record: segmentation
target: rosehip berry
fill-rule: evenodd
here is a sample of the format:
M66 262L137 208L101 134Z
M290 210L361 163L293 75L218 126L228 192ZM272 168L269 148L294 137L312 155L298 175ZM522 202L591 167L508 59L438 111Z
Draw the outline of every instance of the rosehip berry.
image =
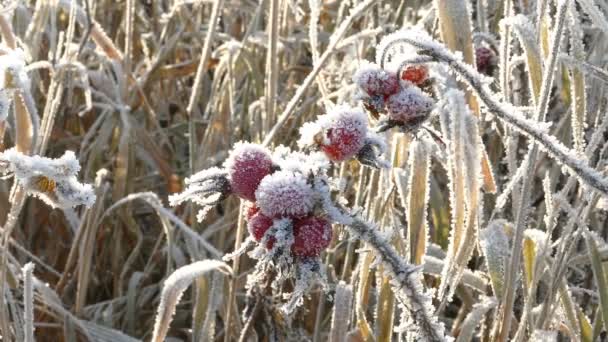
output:
M408 81L418 86L424 83L428 78L428 67L425 65L409 65L402 71L401 75L401 79Z
M475 50L476 58L476 62L477 70L481 73L490 76L493 74L494 69L496 65L496 57L494 52L490 48L484 47L480 47Z
M387 109L391 120L405 123L418 118L426 116L429 114L433 106L433 99L416 87L408 87L403 89L398 93L388 98L387 105Z
M331 161L342 161L351 158L358 153L364 144L367 133L368 121L366 115L360 110L344 106L340 106L333 111L326 117L329 119L325 126L324 134L318 142L321 149Z
M252 217L259 212L260 209L259 208L255 203L250 203L247 207L245 213L245 217L247 221L251 220Z
M299 220L295 220L293 227L294 242L291 248L293 255L300 257L314 257L319 255L323 250L329 246L332 236L332 228L330 223L324 218L311 216Z
M354 81L361 90L368 96L377 96L379 95L388 96L397 92L400 86L397 76L387 72L374 63L367 62L360 67L353 77Z
M246 200L255 201L255 192L261 180L266 176L273 172L273 164L270 152L266 149L258 145L249 143L241 143L236 145L235 149L231 152L224 166L228 173L228 177L232 193Z
M261 242L265 234L269 228L273 226L273 220L263 214L258 212L249 219L247 227L249 232L257 242ZM273 246L276 240L272 235L267 241L266 248L271 249Z
M269 217L275 218L288 216L289 217L301 217L306 215L312 211L315 197L312 187L308 184L305 176L299 173L288 171L279 171L265 177L261 182L255 194L260 212Z

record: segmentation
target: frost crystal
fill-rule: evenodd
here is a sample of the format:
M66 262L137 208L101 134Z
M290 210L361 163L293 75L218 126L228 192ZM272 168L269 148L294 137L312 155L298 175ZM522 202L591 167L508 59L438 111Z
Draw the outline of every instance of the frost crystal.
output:
M91 185L79 183L76 176L80 169L79 163L73 151L66 151L62 157L54 159L38 156L27 156L14 149L10 149L0 153L0 173L12 173L21 186L30 194L41 199L54 208L68 208L80 205L91 207L95 200L95 195Z
M306 179L302 174L288 171L279 171L265 177L261 182L256 192L256 199L262 213L270 217L293 216L304 216L312 211L314 204L314 193L312 187L308 184Z

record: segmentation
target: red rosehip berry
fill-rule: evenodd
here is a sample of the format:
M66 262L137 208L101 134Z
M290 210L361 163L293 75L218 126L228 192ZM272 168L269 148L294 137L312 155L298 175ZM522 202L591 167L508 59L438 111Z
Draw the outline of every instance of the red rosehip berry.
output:
M300 257L316 257L325 249L329 246L332 236L332 228L330 223L325 218L312 216L294 221L293 228L294 242L291 248L293 255Z
M352 78L360 89L368 96L380 96L378 95L388 96L397 92L400 86L399 81L396 75L387 72L375 64L367 62L362 65Z
M387 108L389 116L392 120L405 123L418 118L426 116L430 113L434 104L432 98L416 87L406 87L396 94L391 96L387 102Z
M262 179L273 172L273 164L270 152L266 149L258 145L249 143L239 143L232 151L224 165L228 173L228 177L232 193L246 200L255 201L255 192Z
M356 155L364 145L367 132L368 122L367 117L361 110L345 106L339 106L323 118L323 130L321 134L317 136L317 144L330 160L337 162L349 159Z
M490 76L493 74L494 69L496 65L496 57L494 51L489 48L485 47L480 47L475 50L476 62L477 70L481 73Z
M258 213L260 209L259 208L255 203L249 203L246 208L245 213L245 217L248 222L254 215Z
M261 242L269 228L273 226L273 220L263 214L258 212L249 219L247 227L250 234L257 242ZM267 241L266 248L271 249L276 241L276 240L272 235Z
M301 217L306 215L312 211L314 205L315 195L311 185L308 184L305 176L300 173L289 171L279 171L265 177L261 182L255 194L257 202L261 213L269 217L275 218L282 217Z
M409 65L402 71L401 75L401 79L408 81L418 86L424 83L428 78L428 67L425 65Z

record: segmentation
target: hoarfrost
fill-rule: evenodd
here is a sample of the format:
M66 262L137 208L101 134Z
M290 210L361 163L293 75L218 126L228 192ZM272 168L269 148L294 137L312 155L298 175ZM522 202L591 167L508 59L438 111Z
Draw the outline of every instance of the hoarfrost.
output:
M0 153L0 172L5 174L10 173L14 174L15 178L27 193L39 198L52 207L65 209L81 205L91 207L95 201L95 195L91 185L78 182L76 176L80 169L79 163L73 151L67 151L60 158L54 159L38 156L31 156L25 155L13 148Z

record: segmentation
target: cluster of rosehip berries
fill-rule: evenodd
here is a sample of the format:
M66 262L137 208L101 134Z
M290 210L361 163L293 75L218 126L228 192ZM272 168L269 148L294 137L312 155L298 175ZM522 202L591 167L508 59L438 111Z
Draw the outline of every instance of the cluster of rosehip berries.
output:
M423 123L428 117L433 108L435 100L430 96L432 83L429 77L428 66L421 64L406 65L397 72L388 71L375 64L367 62L360 67L353 78L358 88L358 97L362 100L365 107L376 119L381 114L387 114L388 118L380 127L379 132L396 126L408 131L415 129Z
M228 192L250 202L246 214L248 230L254 240L260 243L265 243L266 249L272 249L277 240L272 234L271 228L284 219L288 219L291 223L293 242L291 246L291 252L294 257L316 257L329 246L332 236L332 227L330 222L323 216L315 214L316 194L310 179L299 170L293 169L282 169L274 162L271 153L260 145L240 142L230 154L224 166L226 171L227 187L223 192Z

